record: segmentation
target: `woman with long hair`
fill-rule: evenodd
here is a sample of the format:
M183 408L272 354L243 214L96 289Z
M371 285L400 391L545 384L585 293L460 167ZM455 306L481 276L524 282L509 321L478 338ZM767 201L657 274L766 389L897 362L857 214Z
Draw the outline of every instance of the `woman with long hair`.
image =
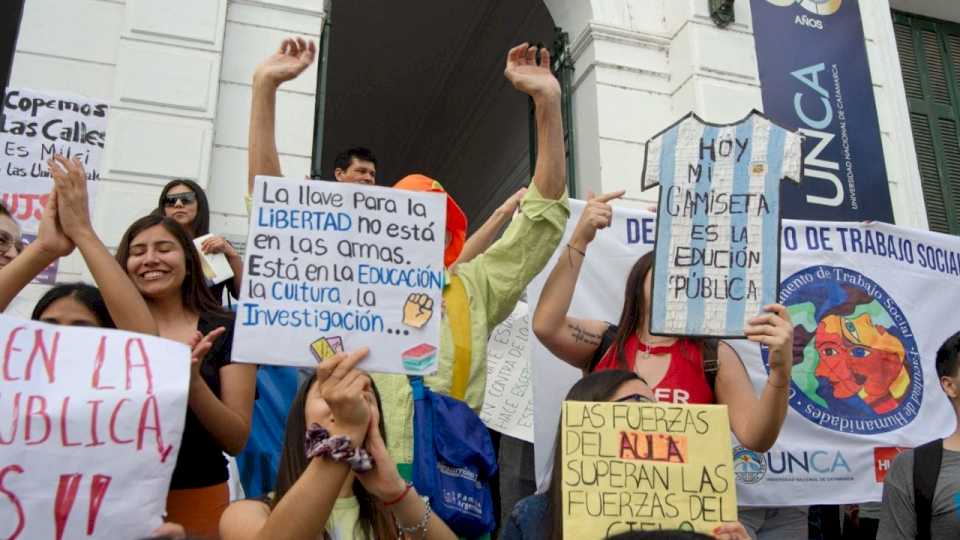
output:
M499 540L561 540L563 536L562 469L562 460L558 457L560 453L561 430L559 425L554 446L553 467L547 490L543 493L526 497L516 504L500 535ZM565 401L599 402L654 402L653 390L642 377L632 371L612 369L589 374L579 380L569 391ZM739 523L726 523L713 530L715 538L722 540L748 540L747 536Z
M436 517L410 484L404 482L386 448L380 398L372 379L354 366L367 354L367 348L350 353L340 353L318 365L316 372L300 386L289 411L275 492L262 499L237 501L222 516L220 530L223 540L283 540L350 539L387 540L406 536L434 540L456 538L444 522Z
M227 464L222 452L235 455L243 449L249 436L255 387L256 365L231 363L233 316L222 309L205 283L199 255L185 229L172 218L152 214L137 220L128 228L119 245L116 257L144 299L157 324L160 336L187 344L203 339L212 342L209 352L192 364L185 429L167 500L168 520L183 525L189 534L216 537L220 515L227 506L229 497Z
M193 239L209 234L210 214L209 204L204 189L194 181L183 179L174 179L167 183L161 191L156 212L158 215L172 218L184 227ZM205 254L221 254L225 255L234 275L232 279L210 286L215 299L221 300L224 288L228 288L231 295L237 298L242 278L243 261L236 249L221 235L212 235L201 242L200 251Z
M686 337L653 336L650 332L652 252L640 257L631 270L626 282L624 303L618 324L614 325L604 321L574 318L568 315L573 293L587 249L599 229L609 226L613 215L609 200L620 196L622 192L590 198L569 241L545 285L534 314L532 325L535 334L554 355L586 373L609 369L624 369L635 372L651 383L656 400L683 403L720 403L728 406L731 428L742 445L754 451L765 452L775 443L785 417L793 358L793 328L786 308L778 304L764 306L763 313L751 319L743 330L748 340L768 347L769 377L759 398L738 355L726 342L718 342L714 351L705 340ZM704 366L715 361L717 367Z
M109 252L95 232L90 221L85 171L79 159L67 159L58 153L47 162L55 186L48 198L39 227L37 238L8 264L0 268L0 310L5 309L17 294L38 275L52 263L78 249L100 289L83 283L61 284L49 289L38 301L32 313L32 319L60 325L91 326L120 329L156 335L157 326L143 299L126 274Z

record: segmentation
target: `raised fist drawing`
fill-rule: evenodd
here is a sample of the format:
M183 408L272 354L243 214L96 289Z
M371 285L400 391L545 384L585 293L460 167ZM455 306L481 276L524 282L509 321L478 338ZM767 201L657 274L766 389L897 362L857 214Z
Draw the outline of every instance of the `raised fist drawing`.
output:
M404 306L403 313L403 323L414 328L421 328L429 321L432 316L433 310L433 301L427 294L419 293L411 293L408 297Z

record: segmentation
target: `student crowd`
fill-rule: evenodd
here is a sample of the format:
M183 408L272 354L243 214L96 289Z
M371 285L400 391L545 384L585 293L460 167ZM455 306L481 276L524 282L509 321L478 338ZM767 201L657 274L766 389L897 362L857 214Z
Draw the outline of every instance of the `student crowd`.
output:
M233 314L221 305L225 293L236 298L243 272L243 259L225 238L212 234L201 243L200 252L225 254L235 278L214 287L206 284L200 255L192 240L209 234L209 208L204 190L191 180L173 180L162 189L156 210L130 224L112 256L90 223L85 172L80 161L56 155L48 163L54 184L35 240L24 249L18 226L0 206L0 308L5 308L32 279L53 262L78 249L98 287L80 283L55 285L37 303L31 318L53 324L104 327L155 335L188 344L193 352L186 423L159 536L229 539L456 538L452 530L399 472L413 463L413 394L406 376L366 373L357 367L367 352L364 347L324 360L299 388L287 417L274 489L264 497L230 502L226 454L238 455L250 437L258 367L231 361ZM655 336L649 332L651 254L638 259L625 284L625 300L619 321L582 320L568 315L580 268L598 231L610 225L617 192L590 198L568 244L558 246L569 216L559 84L551 72L548 50L523 44L508 51L505 76L516 89L531 98L535 108L537 159L531 184L514 195L469 239L465 214L448 194L444 260L447 267L438 372L423 382L435 392L454 397L478 412L483 403L488 338L492 329L510 314L528 284L558 248L562 252L548 279L532 319L534 334L554 355L583 372L583 378L569 391L568 400L629 402L654 401L727 405L733 433L744 447L763 453L774 445L785 419L794 355L793 326L785 306L769 305L744 328L748 340L765 345L770 352L767 385L757 394L737 353L725 341ZM960 496L960 432L922 451L902 453L887 477L879 520L860 513L859 538L956 538L960 533L954 498ZM315 59L315 43L289 38L254 71L250 121L247 202L256 175L283 176L274 139L277 87L301 74ZM549 486L543 494L528 493L498 525L500 539L561 539L560 460L556 460ZM806 508L740 508L740 523L725 524L713 532L716 539L807 538ZM960 332L945 343L935 358L943 391L960 412ZM375 183L376 159L369 150L357 148L338 156L334 177L340 182ZM393 184L396 189L443 192L439 182L414 173ZM628 533L621 538L704 538L690 532ZM914 483L920 468L933 476L935 488Z

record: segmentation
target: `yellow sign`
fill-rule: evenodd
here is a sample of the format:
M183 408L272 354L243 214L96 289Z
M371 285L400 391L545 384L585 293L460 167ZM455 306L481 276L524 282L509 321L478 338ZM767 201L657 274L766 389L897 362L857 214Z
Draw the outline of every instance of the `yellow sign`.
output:
M737 521L737 506L728 415L726 405L678 405L662 403L600 403L568 401L563 403L561 445L562 473L563 525L564 539L604 538L628 531L681 529L709 533L721 523Z

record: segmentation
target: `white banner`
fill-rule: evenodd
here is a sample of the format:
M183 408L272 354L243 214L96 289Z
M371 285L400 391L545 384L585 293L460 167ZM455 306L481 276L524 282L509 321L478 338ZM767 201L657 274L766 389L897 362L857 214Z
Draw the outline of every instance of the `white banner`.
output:
M23 539L100 538L138 538L147 536L160 522L184 427L190 371L189 350L185 345L164 339L113 330L52 325L0 315L0 344L4 349L0 387L0 494L0 538Z
M515 438L530 442L534 442L533 417L533 395L530 360L530 318L528 306L525 302L518 302L512 314L492 331L487 348L487 374L484 401L480 416L482 421L491 429Z
M62 154L70 158L79 157L83 163L89 181L100 179L100 161L106 139L108 104L102 101L81 96L61 93L52 94L33 90L12 88L8 89L3 101L5 120L0 126L0 177L31 179L50 177L46 161L56 153Z
M898 447L911 447L954 431L955 420L939 385L933 362L937 348L959 327L943 323L955 319L956 305L960 303L960 238L880 224L820 223L784 220L782 238L781 301L791 309L797 347L788 415L776 447L762 455L735 447L734 460L739 482L738 498L741 504L773 506L863 502L880 499L882 474ZM653 247L653 214L617 206L611 228L600 232L589 248L569 313L573 316L618 321L627 273L637 258ZM535 390L536 466L540 487L547 478L561 401L581 373L552 356L536 339L532 348ZM759 348L744 341L730 341L742 357L758 394L766 382L766 368ZM555 262L557 254L527 290L530 306L535 307L545 280ZM584 205L574 200L567 233L569 237Z
M436 372L444 277L443 255L446 208L445 195L333 182L256 177L233 351L234 361L269 364L311 366L337 352L367 346L371 349L361 366L370 371L419 374Z

